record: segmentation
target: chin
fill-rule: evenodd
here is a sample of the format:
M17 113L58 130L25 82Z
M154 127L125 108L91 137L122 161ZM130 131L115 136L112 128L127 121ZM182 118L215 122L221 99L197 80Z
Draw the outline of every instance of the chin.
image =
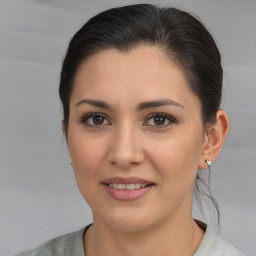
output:
M131 220L127 221L128 220L124 221L115 221L111 223L108 224L111 225L112 228L121 232L125 232L129 233L136 232L140 232L148 228L149 223L145 223L145 221L143 221L143 223L136 221Z
M111 213L108 214L103 217L105 224L106 224L110 227L121 232L139 232L147 229L153 226L154 226L154 222L151 216L149 215L136 212L123 211L119 211L117 214Z

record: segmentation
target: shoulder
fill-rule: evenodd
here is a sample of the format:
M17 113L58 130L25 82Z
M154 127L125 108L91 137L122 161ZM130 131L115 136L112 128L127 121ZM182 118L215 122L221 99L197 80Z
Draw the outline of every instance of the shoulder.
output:
M226 241L219 236L216 237L215 247L214 249L215 251L220 253L220 255L231 256L245 256L245 254L244 253L240 251L230 243Z
M247 256L242 252L240 251L236 248L230 243L226 241L218 235L217 235L215 231L208 226L207 227L204 237L198 249L194 255L195 256L201 256L205 255L210 256Z
M83 237L84 233L88 227L88 226L83 228L78 231L66 234L55 238L51 240L32 250L30 250L24 251L14 256L69 256L73 255L84 256L83 241Z

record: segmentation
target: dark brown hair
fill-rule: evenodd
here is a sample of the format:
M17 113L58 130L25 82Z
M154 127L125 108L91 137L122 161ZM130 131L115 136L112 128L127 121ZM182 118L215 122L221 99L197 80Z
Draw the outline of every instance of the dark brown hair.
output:
M94 16L75 34L71 40L65 57L63 62L60 80L59 93L63 107L63 126L67 133L68 122L69 118L69 104L76 72L81 62L87 58L100 51L105 49L114 48L124 52L128 52L142 44L151 45L155 46L159 48L182 68L186 76L190 89L200 99L203 124L214 123L217 112L220 106L222 93L222 83L223 73L221 63L221 56L213 38L202 23L194 16L184 11L169 7L163 8L148 4L138 4L109 9ZM218 214L218 222L219 220L219 211L216 202L212 197L206 181L198 175L195 187L197 200L198 198L198 193L208 197L214 204ZM206 186L208 193L204 191ZM201 181L202 186L198 186ZM199 208L201 204L199 201Z

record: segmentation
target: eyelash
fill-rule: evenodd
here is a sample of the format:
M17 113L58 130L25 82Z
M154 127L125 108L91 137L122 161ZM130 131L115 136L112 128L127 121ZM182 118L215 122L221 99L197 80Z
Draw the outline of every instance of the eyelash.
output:
M177 122L176 118L173 117L165 113L159 112L151 114L147 117L147 122L151 119L157 117L164 118L166 122L167 119L170 123L166 125L148 125L150 126L154 126L157 128L164 128L172 124L176 124ZM80 122L84 124L84 125L89 127L99 129L100 127L101 129L104 124L96 125L92 125L87 123L88 121L88 119L96 117L101 117L105 119L108 119L103 114L94 112L96 113L90 113L82 117Z

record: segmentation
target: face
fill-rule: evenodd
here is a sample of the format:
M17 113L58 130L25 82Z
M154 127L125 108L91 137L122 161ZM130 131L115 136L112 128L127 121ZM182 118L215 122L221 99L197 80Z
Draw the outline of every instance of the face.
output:
M201 118L201 107L199 99L192 93L188 86L183 72L160 50L153 46L141 46L128 53L124 53L114 49L103 50L85 61L80 65L75 78L73 91L70 100L70 113L68 131L68 146L77 182L82 195L92 209L95 222L101 223L120 230L129 231L145 230L156 225L191 215L193 187L204 144L204 131Z

